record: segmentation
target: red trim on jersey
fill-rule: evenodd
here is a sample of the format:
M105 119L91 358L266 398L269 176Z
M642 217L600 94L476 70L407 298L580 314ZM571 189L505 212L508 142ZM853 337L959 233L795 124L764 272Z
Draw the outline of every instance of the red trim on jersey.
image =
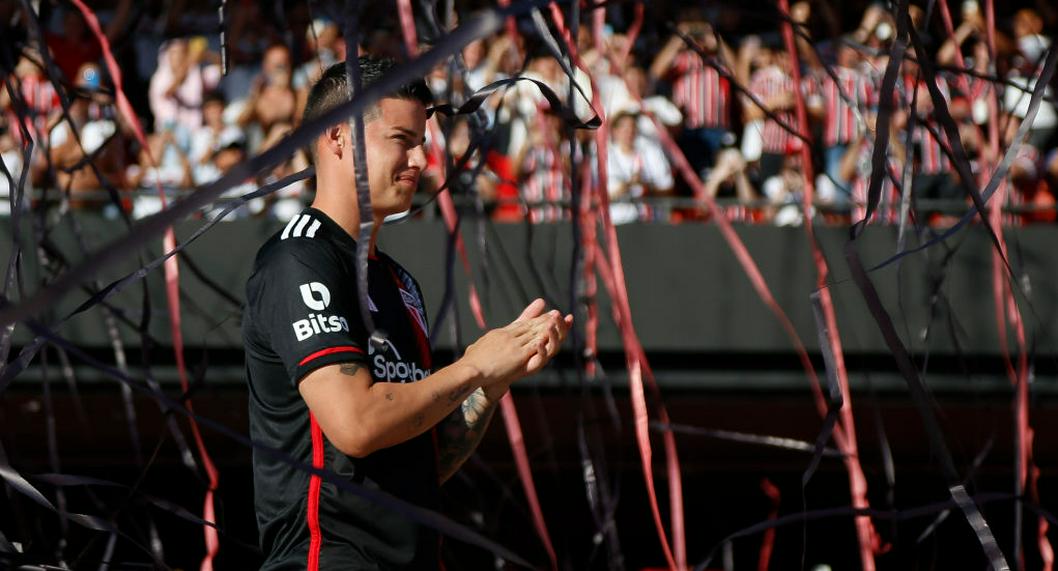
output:
M351 346L341 346L324 349L316 352L306 357L299 362L299 366L302 366L317 358L331 354L341 352L348 352L363 353L363 350L359 348Z
M321 483L321 478L317 475L311 475L309 481L307 508L307 524L310 534L310 543L307 564L307 571L319 571L319 559L322 541L322 536L319 521L319 499ZM313 454L312 467L322 469L324 466L324 448L322 431L310 410L309 415Z

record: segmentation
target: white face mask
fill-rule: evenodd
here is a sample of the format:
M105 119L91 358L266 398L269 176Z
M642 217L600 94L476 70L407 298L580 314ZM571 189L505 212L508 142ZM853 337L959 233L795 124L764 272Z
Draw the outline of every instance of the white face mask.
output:
M447 91L448 85L447 79L443 77L430 77L428 80L429 86L435 97L443 97Z
M893 36L893 30L891 25L886 22L883 22L877 26L875 30L875 34L878 39L883 41L887 40Z

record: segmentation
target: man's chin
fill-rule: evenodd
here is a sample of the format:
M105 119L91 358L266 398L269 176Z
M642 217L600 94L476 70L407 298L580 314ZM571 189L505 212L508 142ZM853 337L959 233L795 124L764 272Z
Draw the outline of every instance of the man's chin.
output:
M392 214L388 214L383 217L383 223L387 223L392 222L406 218L411 212L410 208Z
M398 204L378 206L373 208L373 214L376 219L383 218L387 220L395 218L399 218L407 215L411 208L411 200L409 199Z

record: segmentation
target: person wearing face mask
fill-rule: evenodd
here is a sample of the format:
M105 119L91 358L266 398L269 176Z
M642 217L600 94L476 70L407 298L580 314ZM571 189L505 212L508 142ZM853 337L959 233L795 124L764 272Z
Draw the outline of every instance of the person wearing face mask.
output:
M125 172L128 161L125 145L128 126L114 116L112 98L102 86L102 71L96 64L84 64L79 71L68 119L61 115L56 116L49 133L51 147L49 151L57 185L68 197L70 208L103 212L111 202L105 190L109 188L121 188L125 186Z

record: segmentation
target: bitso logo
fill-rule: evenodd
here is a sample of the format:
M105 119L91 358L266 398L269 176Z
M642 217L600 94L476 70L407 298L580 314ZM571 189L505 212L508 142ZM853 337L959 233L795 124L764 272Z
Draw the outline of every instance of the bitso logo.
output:
M296 321L292 324L297 340L302 341L320 333L328 333L342 331L349 331L348 321L343 317L335 315L314 314L310 313L307 318ZM328 307L332 298L327 287L319 282L311 282L300 286L300 292L302 299L306 306L315 311L322 311Z
M317 311L322 311L329 305L331 297L328 288L319 282L312 282L300 285L300 290L303 301L310 309Z

